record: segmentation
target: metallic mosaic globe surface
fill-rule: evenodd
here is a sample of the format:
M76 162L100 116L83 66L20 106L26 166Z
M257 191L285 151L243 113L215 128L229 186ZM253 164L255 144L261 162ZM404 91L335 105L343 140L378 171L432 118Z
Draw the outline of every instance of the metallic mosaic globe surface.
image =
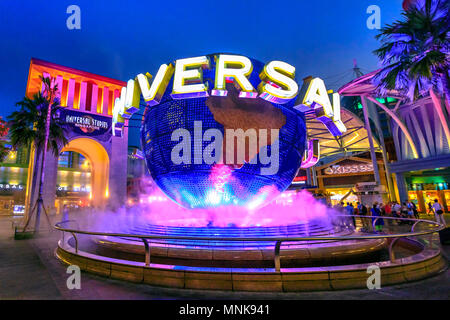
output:
M251 108L245 105L249 99L241 98L235 99L236 103L230 102L231 108L227 109L225 117L230 116L227 125L215 120L219 117L211 111L211 97L192 98L175 100L170 96L173 79L169 84L160 104L147 108L141 132L141 140L148 169L159 188L170 198L186 208L206 208L222 206L246 206L251 209L259 207L272 200L290 185L300 166L306 142L306 128L304 114L292 108L294 101L283 105L270 103L260 98L253 99ZM214 164L195 164L192 156L192 163L175 165L171 158L172 150L181 140L172 141L171 136L175 129L187 129L191 135L191 155L194 155L194 121L201 121L203 133L208 129L219 129L224 136L226 126L237 129L242 121L248 121L246 125L251 127L251 120L259 118L261 123L260 111L268 106L274 110L268 110L269 114L276 114L282 116L284 125L279 128L279 165L275 174L267 175L261 174L261 168L269 167L269 164L262 164L258 156L256 163L245 162L242 166L227 166L226 173L220 171L221 167ZM265 64L252 59L253 71L249 78L255 89L260 82L259 74ZM215 62L211 54L211 68L203 70L204 82L208 82L209 88L214 88ZM212 141L202 141L202 151ZM227 97L214 97L216 105L219 99L227 99ZM247 108L244 118L239 112ZM267 144L267 153L271 154L271 146Z

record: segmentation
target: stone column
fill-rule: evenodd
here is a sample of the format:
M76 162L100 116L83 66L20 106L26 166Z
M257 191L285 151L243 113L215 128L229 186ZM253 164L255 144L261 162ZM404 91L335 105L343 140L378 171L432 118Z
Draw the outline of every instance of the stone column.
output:
M449 212L448 204L446 202L445 195L444 191L440 190L438 190L438 198L440 203L443 207L444 212Z
M313 185L312 177L311 172L311 168L306 168L305 171L306 171L307 181L307 185L311 186L312 185Z
M126 204L127 198L127 182L128 136L128 129L124 127L123 137L118 137L112 136L111 141L110 166L109 181L109 205L113 208L118 208Z
M46 165L44 169L45 171L45 179L43 191L43 198L44 204L48 214L55 214L55 206L56 190L58 161L59 155L55 156L52 151L48 151L46 157Z
M402 173L397 173L395 174L396 178L397 186L399 194L400 199L399 200L400 204L407 201L408 199L407 189L405 179Z
M45 178L43 188L43 198L44 204L48 214L54 214L55 212L56 183L57 179L57 171L58 157L55 157L52 151L48 151L46 157L45 174ZM34 181L32 181L32 171L29 175L28 180L30 184L29 195L27 195L27 200L31 203L26 203L31 207L28 209L32 210L36 202L38 197L40 177L40 168L33 168L33 170L38 170L37 179ZM44 212L40 219L45 219ZM30 159L30 162L34 161L34 159ZM33 215L36 213L35 211Z
M367 132L370 147L370 151L372 163L373 164L374 174L375 181L377 185L380 185L380 178L377 160L376 157L373 141L372 131L371 130L369 118L366 99L364 96L361 96L361 100L363 108L364 118L365 124L365 128Z
M417 190L416 193L418 201L419 207L419 211L422 213L427 213L427 206L424 200L423 193L423 191L419 190Z

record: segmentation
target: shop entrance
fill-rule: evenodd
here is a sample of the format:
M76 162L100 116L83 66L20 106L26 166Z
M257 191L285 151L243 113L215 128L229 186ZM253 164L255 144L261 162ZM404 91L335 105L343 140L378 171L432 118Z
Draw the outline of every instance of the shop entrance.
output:
M58 170L56 190L57 197L55 203L58 212L61 212L64 204L74 209L87 206L100 207L105 204L106 200L109 196L109 158L107 152L101 144L90 138L76 138L68 143L61 151L58 161Z
M89 207L91 206L90 198L92 197L91 190L92 190L91 177L91 163L86 157L79 153L72 151L64 151L59 155L58 162L58 169L56 185L56 193L55 206L58 214L61 212L65 206L74 211Z

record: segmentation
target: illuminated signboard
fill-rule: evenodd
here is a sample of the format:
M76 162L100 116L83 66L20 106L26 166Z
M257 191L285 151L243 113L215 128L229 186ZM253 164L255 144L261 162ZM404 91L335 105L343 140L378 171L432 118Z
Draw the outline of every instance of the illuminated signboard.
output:
M2 183L4 184L0 184L0 190L3 191L9 191L22 190L24 189L24 185L20 184L14 184Z
M295 80L295 67L282 61L272 61L266 64L258 76L260 81L255 88L249 80L253 71L253 65L249 58L240 55L218 54L213 56L214 62L213 64L209 56L202 56L177 60L173 63L160 65L155 77L148 73L139 75L127 82L127 86L122 88L120 97L116 98L113 111L113 135L120 136L126 119L130 119L133 114L139 110L140 96L145 100L148 106L158 106L173 76L172 92L170 94L173 99L185 99L214 96L228 96L225 82L232 81L238 89L240 99L263 99L273 103L285 104L295 99L294 109L304 112L309 112L325 125L334 136L339 136L347 130L340 117L340 94L327 91L324 82L319 78L310 78L304 81L303 85L300 89ZM215 69L215 76L212 85L203 79L203 69L211 70L213 65ZM309 166L318 158L313 155L318 152L312 152L307 162Z
M104 117L87 113L79 112L71 110L61 110L59 116L60 119L64 124L69 125L74 128L77 133L85 135L101 135L105 133L110 129L111 125L111 119L107 117Z
M373 170L373 165L370 163L359 163L361 164L343 165L334 165L324 169L324 174L327 175L337 175L342 174L357 173L372 172Z
M307 177L305 176L298 176L294 178L292 184L306 184L307 180Z

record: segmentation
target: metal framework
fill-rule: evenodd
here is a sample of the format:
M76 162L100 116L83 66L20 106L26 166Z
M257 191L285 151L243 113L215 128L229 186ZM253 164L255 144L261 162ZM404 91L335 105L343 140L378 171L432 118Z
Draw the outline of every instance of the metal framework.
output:
M338 137L333 136L323 125L323 124L313 117L314 116L306 115L307 127L307 133L308 139L319 139L321 158L341 154L345 156L366 151L370 149L370 146L366 129L364 123L355 114L344 108L341 108L341 118L347 129L347 131L342 135ZM377 140L374 137L374 146L376 151L380 151L381 149Z

